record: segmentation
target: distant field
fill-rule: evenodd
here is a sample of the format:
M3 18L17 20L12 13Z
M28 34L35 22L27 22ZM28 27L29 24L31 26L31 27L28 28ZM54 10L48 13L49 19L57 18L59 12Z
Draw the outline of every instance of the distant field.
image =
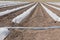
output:
M35 1L42 2L59 2L60 0L0 0L1 1L24 1L33 2L31 1L37 2Z

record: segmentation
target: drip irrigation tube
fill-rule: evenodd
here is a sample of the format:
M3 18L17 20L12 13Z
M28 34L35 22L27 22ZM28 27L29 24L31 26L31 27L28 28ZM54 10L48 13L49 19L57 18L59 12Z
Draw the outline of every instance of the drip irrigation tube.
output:
M14 29L26 30L43 30L54 29L60 29L60 26L52 26L48 27L1 27L4 28L11 29L9 28Z

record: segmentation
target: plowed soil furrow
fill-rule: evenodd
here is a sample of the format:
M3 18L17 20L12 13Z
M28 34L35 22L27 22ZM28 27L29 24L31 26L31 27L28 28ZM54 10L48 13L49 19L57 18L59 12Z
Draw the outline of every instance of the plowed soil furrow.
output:
M60 29L52 29L48 30L11 30L11 33L3 40L60 40Z
M46 5L45 6L51 10L53 12L60 17L60 10L55 9Z
M21 24L18 24L18 26L29 27L46 27L51 26L55 26L55 22L46 12L42 7L40 4L39 4L35 10L36 11L32 12L32 14L26 21Z
M17 11L15 12L13 12L9 14L5 15L1 17L0 18L0 27L3 26L14 26L16 24L12 23L12 19L17 16L19 15L28 9L32 6L34 5L32 5L30 6L25 8Z
M28 2L27 4L23 4L12 6L1 8L0 7L0 12L7 10L9 10L15 8L22 6L29 4Z

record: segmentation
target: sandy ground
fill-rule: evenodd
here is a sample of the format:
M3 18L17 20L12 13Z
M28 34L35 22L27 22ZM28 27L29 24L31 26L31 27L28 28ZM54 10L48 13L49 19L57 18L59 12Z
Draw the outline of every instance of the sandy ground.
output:
M48 30L11 30L11 33L4 39L7 40L60 40L60 29L50 29Z
M0 12L7 10L9 10L15 8L22 6L29 4L28 2L27 4L23 4L12 6L11 6L0 8Z
M1 17L0 18L0 26L16 26L14 25L16 24L12 23L12 19L19 15L25 11L32 6L31 4L31 6L24 8L15 12L13 12L9 14L5 15Z

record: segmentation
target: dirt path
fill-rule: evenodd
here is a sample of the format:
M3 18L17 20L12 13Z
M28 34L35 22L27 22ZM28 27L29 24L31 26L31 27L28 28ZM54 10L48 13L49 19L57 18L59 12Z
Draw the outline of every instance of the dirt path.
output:
M41 6L40 3L35 10L36 11L32 12L32 14L26 21L21 24L17 25L19 26L28 27L46 27L51 26L55 26L55 22L46 12ZM57 24L56 26L58 26Z
M7 10L9 10L15 8L22 6L29 4L28 2L27 4L23 4L12 6L0 8L0 12Z
M17 16L24 12L25 11L33 5L30 6L25 8L17 11L15 12L13 12L9 14L5 15L1 17L0 18L0 27L3 26L16 26L14 25L16 24L12 23L12 19Z
M60 29L51 29L49 30L11 30L11 33L4 39L7 40L60 40Z

